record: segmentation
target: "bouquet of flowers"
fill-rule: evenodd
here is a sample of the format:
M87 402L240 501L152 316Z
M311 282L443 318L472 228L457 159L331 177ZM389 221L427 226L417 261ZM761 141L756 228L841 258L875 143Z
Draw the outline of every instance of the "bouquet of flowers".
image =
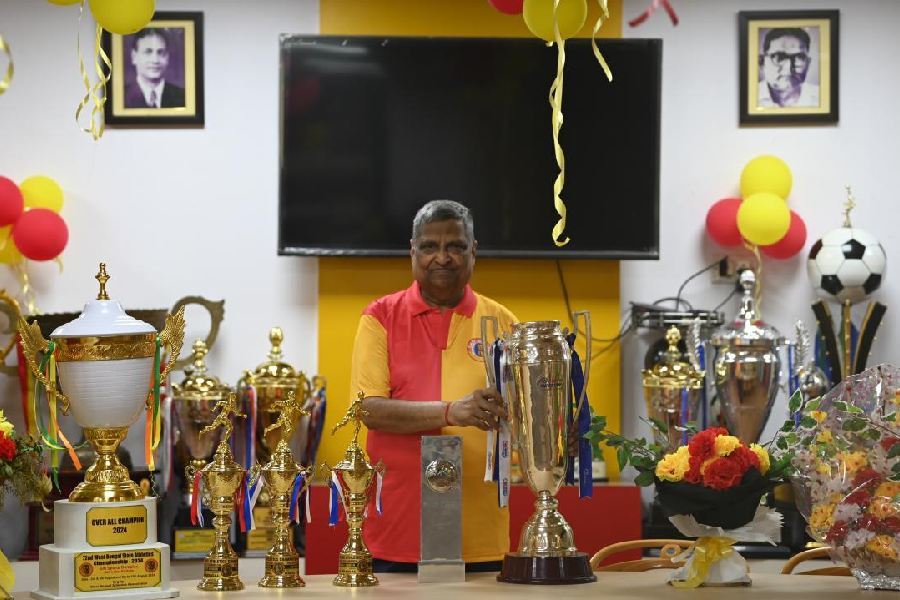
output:
M775 443L775 452L791 459L792 480L799 510L808 521L808 530L813 538L830 545L834 556L846 562L864 589L900 589L900 436L900 428L897 423L900 400L900 371L882 364L846 379L820 399L812 399L801 406L800 397L792 398L789 408L793 414L783 427Z
M789 457L773 463L767 450L758 444L747 445L723 428L711 428L698 432L690 424L681 430L690 441L668 454L660 445L641 439L633 440L605 430L605 417L595 417L587 437L598 446L602 443L615 448L620 468L631 465L639 472L634 482L639 485L655 484L658 503L678 530L685 536L698 538L693 548L676 560L686 560L684 566L673 573L669 580L675 587L696 587L700 585L746 585L750 583L746 561L730 547L737 541L775 543L781 527L781 514L760 505L762 497L785 477L790 461ZM648 424L662 434L658 439L666 439L665 424L651 419Z

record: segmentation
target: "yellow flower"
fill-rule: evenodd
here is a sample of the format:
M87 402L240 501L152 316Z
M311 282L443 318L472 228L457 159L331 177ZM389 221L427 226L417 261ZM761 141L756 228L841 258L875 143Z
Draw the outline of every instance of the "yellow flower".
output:
M868 509L868 512L877 518L882 520L892 516L897 516L900 511L895 503L891 499L883 497L875 497L871 502Z
M830 429L825 428L818 432L815 439L817 443L824 444L833 444L833 435Z
M827 413L823 411L815 410L809 413L809 417L810 416L818 423L822 423L825 419L827 417Z
M715 451L718 456L727 456L733 452L737 448L741 445L740 440L734 436L719 435L715 439Z
M656 466L655 474L659 479L672 482L680 482L689 468L689 450L687 446L682 446L674 453L667 454Z
M760 468L760 472L763 476L767 473L770 467L770 458L768 453L763 447L753 442L750 446L750 450L754 452L759 460Z
M809 519L809 526L815 531L825 531L831 528L834 523L834 515L835 503L821 503L814 506Z
M882 482L875 491L874 496L879 497L883 497L891 500L896 495L900 494L900 483L890 481Z
M824 475L831 476L831 467L829 463L822 462L816 461L816 470L818 474Z
M885 535L877 535L866 544L866 547L870 550L888 559L895 560L898 558L897 552L893 545L893 536Z
M847 474L852 475L861 469L867 466L868 462L865 453L862 451L857 451L855 452L841 452L836 455L836 458L840 461L843 468Z
M13 424L6 418L2 409L0 409L0 431L7 437L11 437L14 429Z

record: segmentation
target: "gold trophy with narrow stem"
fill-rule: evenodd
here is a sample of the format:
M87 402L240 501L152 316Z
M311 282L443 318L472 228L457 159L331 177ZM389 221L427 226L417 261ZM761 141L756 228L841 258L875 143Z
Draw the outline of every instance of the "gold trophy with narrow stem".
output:
M378 580L372 572L372 555L365 545L362 535L366 508L372 485L376 478L376 474L383 474L385 470L382 462L372 467L358 443L358 437L363 417L367 413L361 408L364 396L361 391L342 419L332 430L332 435L353 420L355 427L353 438L345 453L343 460L330 469L324 462L321 466L328 474L335 473L342 492L348 527L348 539L339 556L339 571L332 584L341 587L365 587L378 585Z
M215 542L209 553L204 560L204 575L197 588L203 591L236 591L245 588L238 575L238 557L231 545L229 538L231 515L234 509L234 494L240 486L244 473L243 468L235 461L228 443L232 430L231 416L246 417L237 410L237 396L233 392L217 403L218 414L211 424L201 429L201 436L221 427L222 433L213 460L200 471L212 501L211 510L214 514Z
M270 488L272 497L271 520L275 530L275 539L265 558L265 575L257 584L262 587L284 588L301 587L306 585L299 573L299 557L293 545L290 524L290 503L295 482L299 474L307 475L306 487L308 484L308 471L296 463L289 445L289 440L300 417L310 413L303 408L304 399L298 400L294 391L290 389L284 399L277 401L274 405L280 412L277 422L265 428L263 435L267 435L272 430L281 429L281 438L268 463L261 468L266 485Z

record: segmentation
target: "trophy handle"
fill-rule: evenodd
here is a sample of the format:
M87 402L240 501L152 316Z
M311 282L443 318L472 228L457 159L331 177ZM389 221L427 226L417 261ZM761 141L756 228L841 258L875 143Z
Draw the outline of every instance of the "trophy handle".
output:
M178 356L182 348L185 333L184 306L182 306L174 312L166 316L166 324L164 329L160 336L161 342L164 346L168 345L170 349L170 354L173 358ZM165 382L168 376L176 365L176 361L169 360L160 376L160 381Z
M202 306L210 315L210 329L204 341L208 349L211 349L217 338L221 323L224 317L224 300L216 301L212 301L200 296L185 296L177 301L173 306L170 312L174 314L180 309L188 305L194 304ZM174 354L173 369L181 370L193 360L192 356L180 359Z
M573 326L576 332L578 331L578 316L583 317L585 322L585 359L583 367L584 369L584 383L574 416L573 421L577 422L579 416L583 406L588 386L591 362L592 334L590 312L586 310L584 311L577 311L573 313Z
M494 367L494 358L493 351L494 343L499 337L499 323L497 317L493 316L483 316L481 320L481 335L483 347L484 363L488 382L490 386L499 389L495 376ZM493 331L493 337L488 338L488 324L491 324Z
M29 368L36 379L45 386L48 393L55 394L57 399L61 404L63 414L69 415L69 398L61 393L56 386L55 381L51 381L40 369L37 359L38 353L46 352L49 348L49 343L42 335L39 324L35 321L29 325L25 319L20 316L18 322L18 331L22 341L23 353Z
M0 352L0 372L10 376L18 376L18 366L5 365L5 359L15 346L16 342L16 325L21 314L21 312L18 302L7 293L6 290L0 289L0 312L4 313L8 319L8 324L6 330L2 332L12 336L7 344Z

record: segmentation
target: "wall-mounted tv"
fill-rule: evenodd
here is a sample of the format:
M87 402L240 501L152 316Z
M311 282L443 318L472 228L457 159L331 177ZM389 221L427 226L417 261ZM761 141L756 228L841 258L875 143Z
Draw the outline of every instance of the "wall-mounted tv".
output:
M479 256L550 258L653 259L658 257L662 41L654 39L598 40L599 45L614 73L613 83L607 81L591 51L589 39L566 42L562 134L566 165L564 197L568 210L568 246L556 248L550 232L557 219L551 192L557 169L552 143L548 91L556 71L557 51L534 39L295 36L281 37L281 134L279 254L400 256L409 253L410 224L417 209L428 200L446 197L463 203L473 210Z

